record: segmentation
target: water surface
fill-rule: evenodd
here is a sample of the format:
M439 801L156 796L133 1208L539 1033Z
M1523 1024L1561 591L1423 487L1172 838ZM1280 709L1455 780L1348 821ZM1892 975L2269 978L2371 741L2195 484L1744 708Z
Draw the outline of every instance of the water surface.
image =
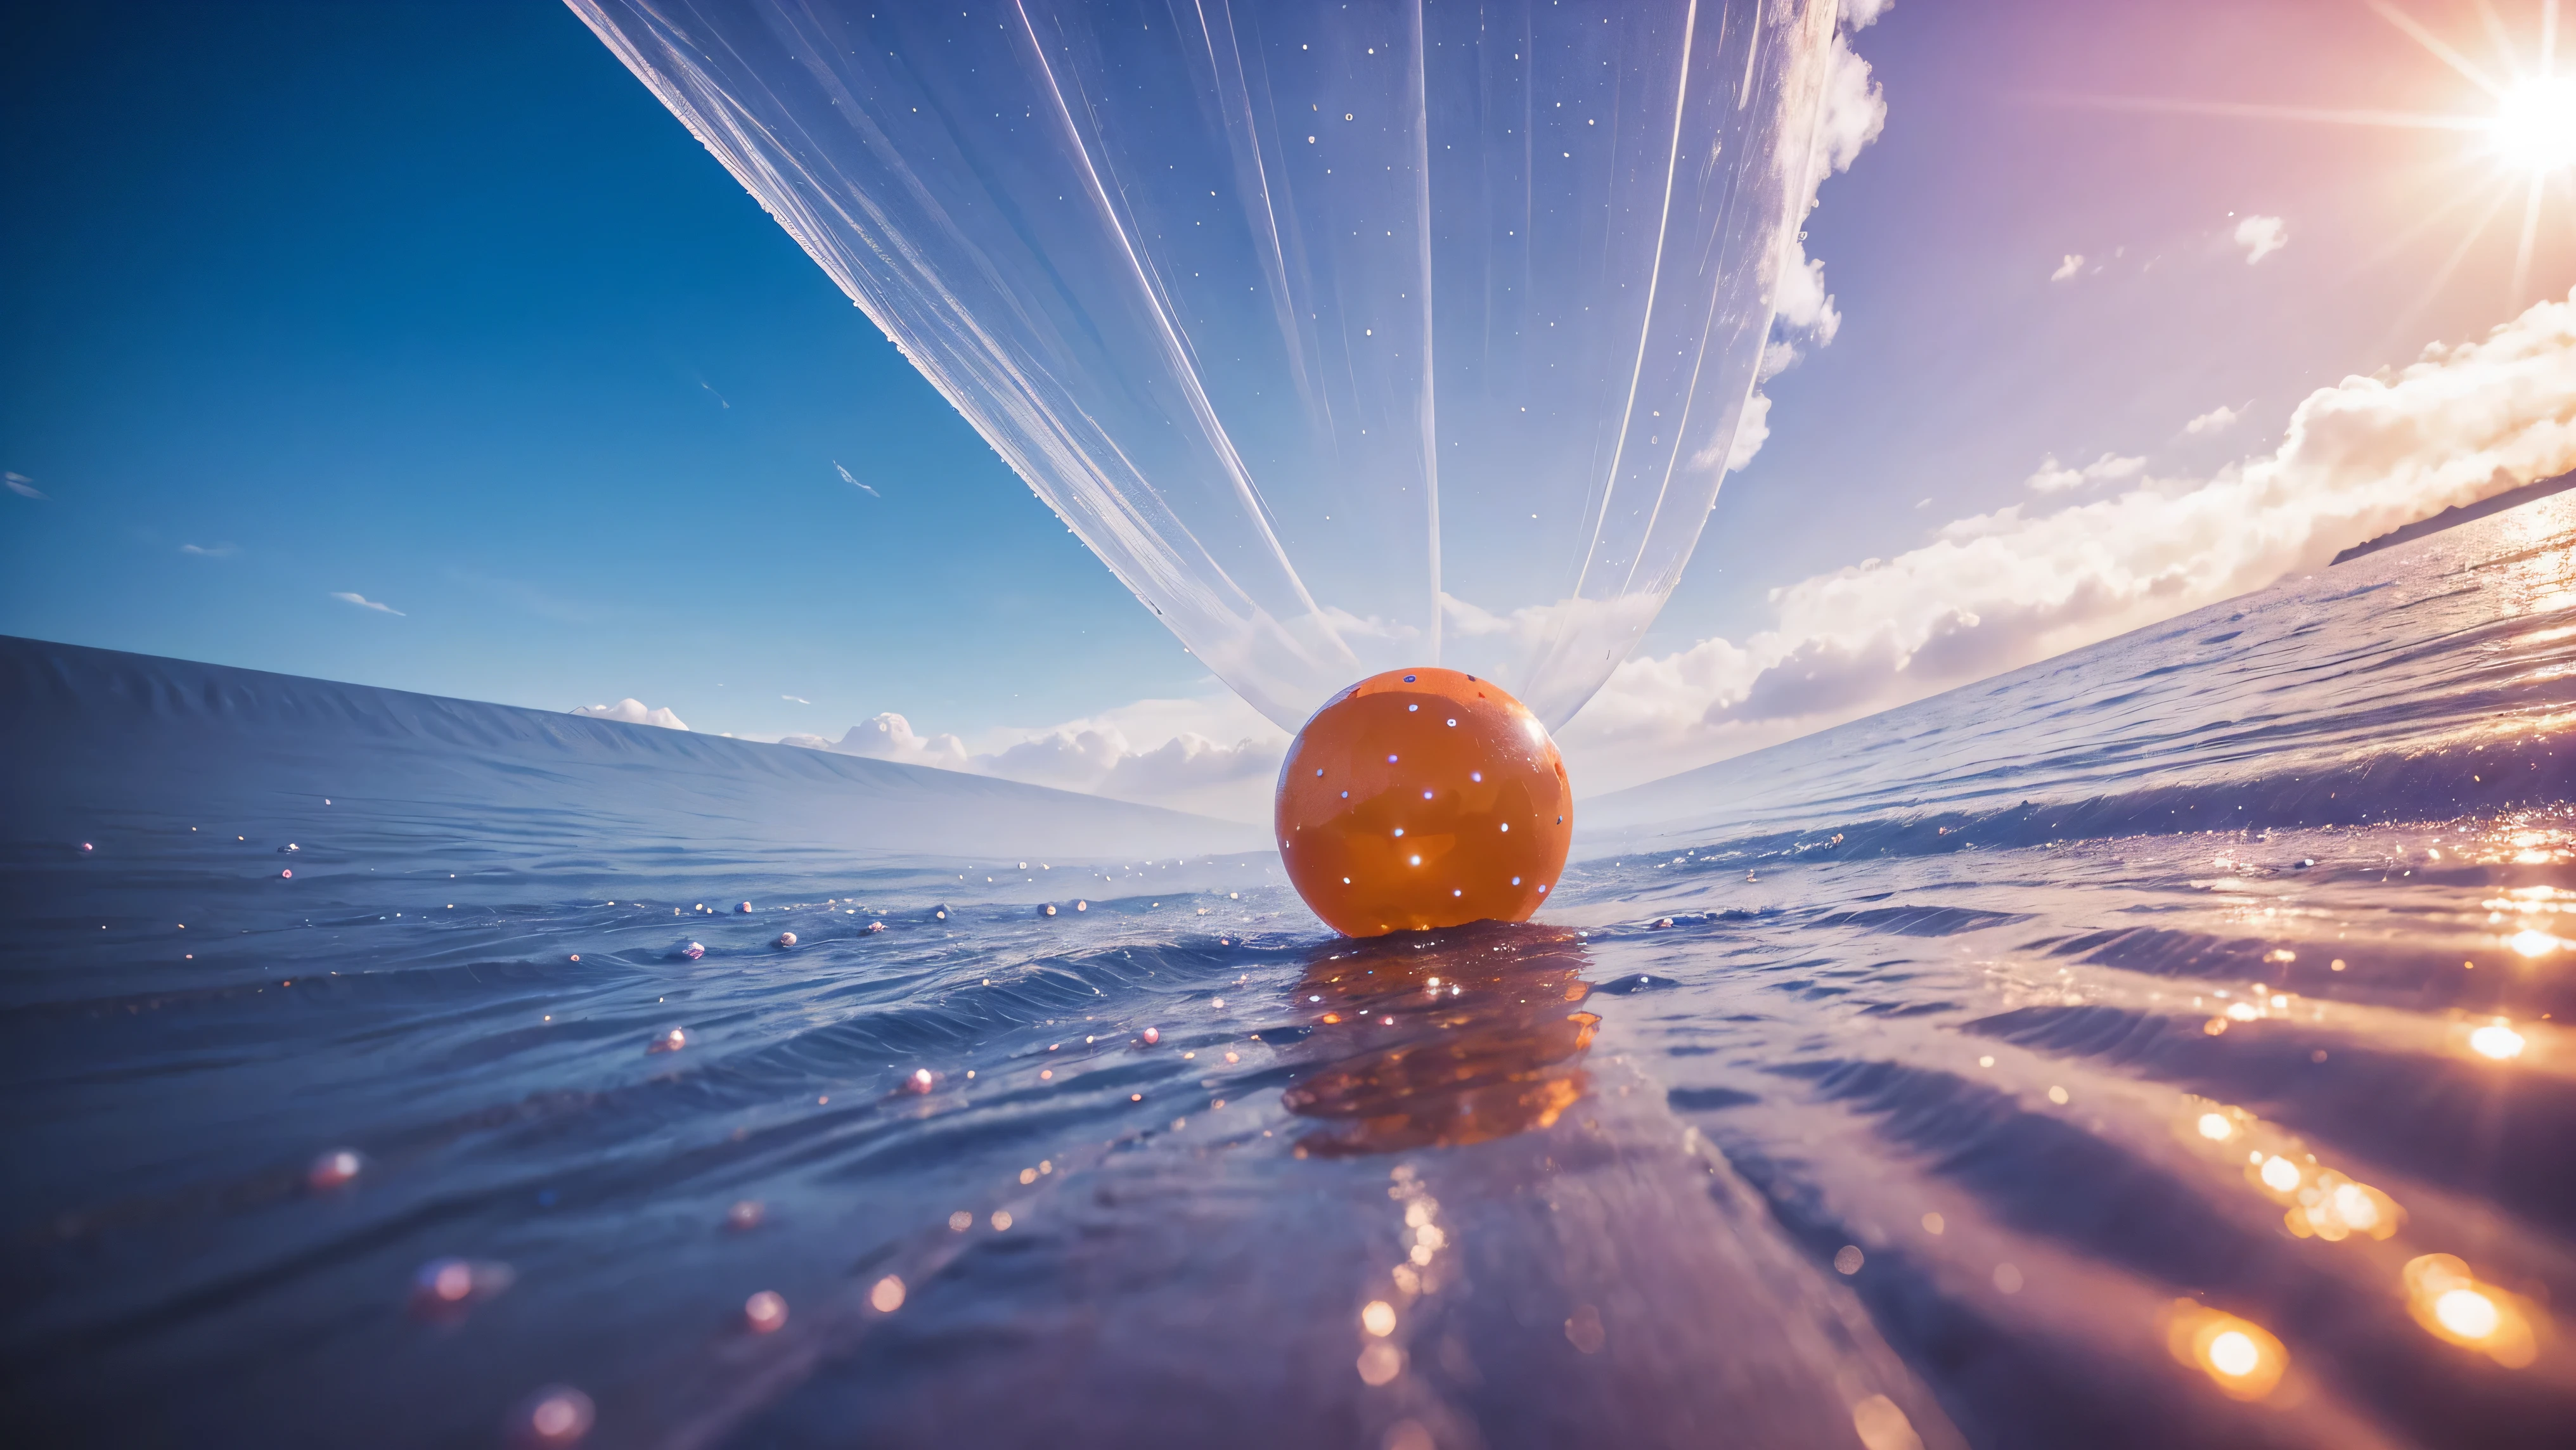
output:
M2553 1019L2572 1008L2576 830L2560 737L2576 708L2576 500L2542 502L1860 723L1586 807L1576 863L1543 921L1352 944L1325 935L1243 836L1204 822L804 753L25 643L8 646L7 954L0 975L0 1087L12 1170L0 1192L0 1353L14 1414L41 1443L467 1446L507 1441L549 1385L580 1390L599 1446L1155 1443L1161 1445L2553 1445L2576 1414L2576 1367L2555 1306L2576 1294L2576 1050ZM744 1312L756 1291L781 1296L785 1323L757 1333ZM416 1287L422 1268L453 1258L454 1304Z

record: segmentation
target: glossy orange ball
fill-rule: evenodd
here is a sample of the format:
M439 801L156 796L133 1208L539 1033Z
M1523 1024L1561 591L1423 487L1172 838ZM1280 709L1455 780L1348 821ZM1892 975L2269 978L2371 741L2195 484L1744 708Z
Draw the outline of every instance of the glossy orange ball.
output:
M1562 759L1541 723L1517 700L1489 681L1447 669L1419 668L1381 673L1348 688L1311 717L1289 749L1275 797L1275 833L1289 878L1308 905L1332 928L1355 938L1452 926L1480 920L1522 921L1545 903L1569 854L1572 800Z

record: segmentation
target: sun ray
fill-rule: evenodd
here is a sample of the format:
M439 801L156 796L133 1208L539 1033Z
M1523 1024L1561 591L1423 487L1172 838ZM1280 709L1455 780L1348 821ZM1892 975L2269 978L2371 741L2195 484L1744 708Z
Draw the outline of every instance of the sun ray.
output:
M2518 82L2524 78L2523 65L2500 14L2494 7L2493 0L2476 0L2477 9L2512 82Z
M2466 57L2387 0L2363 0L2371 9L2491 96L2501 97L2505 89ZM2546 36L2554 28L2555 0L2549 0L2544 23ZM2545 74L2547 43L2545 40L2543 69Z
M2373 350L2374 355L2383 355L2402 345L2416 318L2433 302L2494 219L2512 192L2510 179L2498 179L2489 189L2488 203L2478 219L2431 277L2421 294L2393 320L2380 342Z
M2530 178L2522 227L2512 277L2511 308L2520 309L2526 296L2547 172L2535 172Z
M2470 131L2485 130L2490 123L2480 117L2443 113L2285 106L2272 104L2145 97L2099 96L2044 93L2029 97L2036 102L2104 110L2179 114L2389 128Z
M2509 180L2495 182L2488 190L2464 189L2442 202L2400 231L2389 237L2365 256L2351 264L2343 273L2344 281L2352 281L2390 261L2426 234L2464 209L2501 192L2509 186Z
M2558 25L2558 0L2544 0L2542 16L2542 33L2539 71L2542 78L2549 78L2554 72L2554 51Z

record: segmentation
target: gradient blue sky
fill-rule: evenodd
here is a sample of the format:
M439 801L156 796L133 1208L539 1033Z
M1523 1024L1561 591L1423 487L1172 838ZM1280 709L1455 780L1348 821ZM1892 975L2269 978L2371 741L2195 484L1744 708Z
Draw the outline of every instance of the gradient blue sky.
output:
M563 8L528 4L10 7L0 37L0 462L48 497L0 496L0 632L560 709L633 695L711 731L832 734L883 710L931 731L1023 730L1215 687L645 90ZM2476 206L2388 250L2405 228L2490 177L2473 135L2115 109L2067 98L2154 97L2319 107L2484 112L2472 85L2360 3L2139 0L2084 5L1902 1L1852 41L1886 94L1885 133L1826 186L1808 232L1842 319L1838 337L1768 384L1770 441L1723 493L1692 571L1639 654L1659 657L1780 627L1771 591L1921 547L1944 524L2035 498L2026 482L2045 458L2143 457L2147 473L2200 476L2268 449L2308 393L2499 325L2576 280L2564 173L2521 289L2511 287L2521 193L2434 287ZM2473 5L2414 3L2409 12L2501 72ZM2289 245L2252 265L2231 230L2251 214L2281 217ZM2539 6L2499 0L2509 35L2535 50ZM2224 405L2246 413L2234 428L2186 435L2185 421ZM399 617L333 599L341 591L388 603ZM1735 745L1830 723L1821 713Z

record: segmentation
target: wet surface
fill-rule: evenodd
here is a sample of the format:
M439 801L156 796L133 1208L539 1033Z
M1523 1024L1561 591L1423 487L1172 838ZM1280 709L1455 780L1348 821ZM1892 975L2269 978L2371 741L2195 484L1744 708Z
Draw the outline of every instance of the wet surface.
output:
M625 840L547 836L592 798L533 771L508 808L540 821L497 851L474 800L288 802L119 796L78 839L12 839L0 1060L12 1170L0 1194L6 1391L42 1443L491 1445L547 1422L596 1446L1160 1442L1490 1447L1579 1443L1904 1446L2556 1444L2576 1405L2565 1305L2576 1302L2576 1048L2567 1037L2576 836L2560 742L2576 666L2576 503L2520 510L1854 727L1683 782L1680 822L1605 809L1544 920L1351 943L1322 932L1262 856L901 859L760 843L757 812ZM490 772L503 746L452 746Z

